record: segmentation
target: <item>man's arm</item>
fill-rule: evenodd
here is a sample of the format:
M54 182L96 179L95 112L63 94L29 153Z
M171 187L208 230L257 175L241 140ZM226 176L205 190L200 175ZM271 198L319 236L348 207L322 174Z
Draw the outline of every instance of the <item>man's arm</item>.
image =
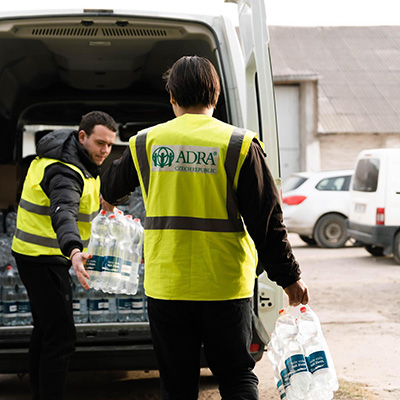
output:
M59 163L55 163L46 168L44 177L41 183L41 187L50 200L50 215L53 228L57 235L57 239L62 253L66 256L69 257L73 249L77 248L82 250L83 246L77 224L79 209L83 187L83 181L81 176L75 171L63 164Z
M254 140L251 145L248 154L240 172L237 193L239 209L250 235L255 243L258 253L260 263L267 273L269 278L285 289L289 297L290 304L295 305L308 303L308 289L300 278L301 270L293 254L292 249L287 237L287 230L283 223L283 217L278 192L271 173L266 163L265 155L258 141Z
M120 159L114 161L103 174L101 182L101 192L104 199L107 203L114 205L122 204L126 201L128 196L132 193L139 184L139 180L133 161L129 147L127 147Z

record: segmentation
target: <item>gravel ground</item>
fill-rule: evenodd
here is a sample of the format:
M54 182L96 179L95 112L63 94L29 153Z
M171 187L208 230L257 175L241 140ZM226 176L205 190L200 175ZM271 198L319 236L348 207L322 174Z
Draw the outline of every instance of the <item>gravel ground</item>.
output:
M320 318L324 334L332 354L339 380L340 388L335 394L334 400L400 400L400 375L398 371L398 360L400 360L400 266L395 264L393 258L387 257L378 258L370 256L364 249L349 246L342 249L322 249L305 245L296 235L290 235L295 254L301 265L304 279L310 288L311 296L310 305ZM66 400L160 400L158 372L129 371L131 372L70 372ZM29 399L28 378L11 375L0 375L0 400L18 400ZM269 359L265 354L263 358L257 365L255 371L260 380L260 400L278 400ZM217 386L208 369L202 369L200 400L220 400Z

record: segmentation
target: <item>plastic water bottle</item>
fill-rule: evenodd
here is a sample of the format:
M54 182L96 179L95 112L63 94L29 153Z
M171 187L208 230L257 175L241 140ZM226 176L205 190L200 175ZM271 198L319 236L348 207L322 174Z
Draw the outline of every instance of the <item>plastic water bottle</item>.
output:
M125 226L121 218L117 218L115 214L109 216L109 233L106 240L106 244L105 261L103 266L101 290L111 293L116 293L119 289L121 281L121 267L122 263L121 256L122 249L121 246L125 233Z
M142 262L142 252L144 236L144 231L139 219L135 218L131 223L134 228L133 231L135 232L133 237L132 244L131 248L132 248L133 257L132 270L129 282L128 283L126 292L129 294L134 294L137 292L139 284L139 274L140 266Z
M117 320L117 301L116 294L108 294L103 296L103 318L104 322L116 322Z
M289 378L290 385L285 388L288 399L294 398L305 399L311 385L311 375L309 371L305 357L304 350L297 339L298 331L298 327L294 316L282 310L279 313L280 315L275 324L275 331L278 337L283 341L284 347L284 352L283 357Z
M282 340L277 336L275 329L271 334L270 340L270 344L275 352L279 374L281 380L283 385L283 389L286 394L286 400L298 400L291 394L293 393L288 393L288 388L290 384L288 372L284 361L284 345Z
M2 292L3 290L1 282L1 275L0 277L0 326L3 325L3 307Z
M104 262L106 248L105 243L108 232L109 219L107 217L107 212L102 209L92 222L91 229L91 235L87 252L92 254L92 258L86 261L86 269L90 277L89 284L91 288L99 289L101 285L103 264Z
M136 294L132 297L132 317L133 321L144 321L144 290L143 286L144 276L144 265L142 262L139 267L138 276L139 274L138 281L139 281L137 290Z
M11 253L11 247L13 238L10 236L4 233L0 233L0 268L4 268L8 265L14 266L16 265L15 260Z
M123 322L130 322L134 320L132 311L133 309L133 300L131 295L122 294L118 294L117 297L118 319L118 321Z
M2 286L3 316L3 325L8 326L16 325L17 321L17 303L16 282L16 278L15 274L11 265L7 265L5 270L2 275Z
M32 323L32 316L31 312L30 303L27 291L20 278L18 273L16 275L17 287L17 325L28 325Z
M104 295L101 291L92 289L89 290L88 301L89 321L93 323L99 323L104 322L104 317L103 312L104 304L103 295Z
M298 332L298 328L295 317L282 309L279 312L279 316L275 323L275 330L276 334L284 343L289 340L293 339L297 336Z
M13 236L15 232L16 228L17 212L13 211L11 211L7 213L5 221L6 223L6 232L8 236Z
M282 377L279 370L279 366L280 356L275 349L272 341L270 340L267 346L267 354L271 362L273 368L275 384L276 384L280 398L281 399L287 399L286 391L284 385L282 381Z
M87 291L83 288L78 279L72 268L71 267L70 272L73 283L73 316L75 323L84 323L88 322L88 295Z
M136 226L133 222L131 215L126 215L125 228L125 234L121 244L121 257L122 261L121 272L121 283L119 287L119 293L123 294L127 293L131 294L135 294L137 290L137 286L138 264L134 262L135 254L135 240L137 233Z
M310 308L303 307L300 309L301 313L297 320L300 334L304 345L303 345L309 369L312 375L313 387L310 392L309 399L322 400L329 400L333 398L333 391L338 390L338 383L332 359L327 345L322 333L321 325L317 316Z
M290 384L287 390L288 393L292 392L294 396L300 399L305 399L311 387L312 381L311 374L308 368L303 347L296 339L291 339L286 343L284 355L285 363L288 372Z

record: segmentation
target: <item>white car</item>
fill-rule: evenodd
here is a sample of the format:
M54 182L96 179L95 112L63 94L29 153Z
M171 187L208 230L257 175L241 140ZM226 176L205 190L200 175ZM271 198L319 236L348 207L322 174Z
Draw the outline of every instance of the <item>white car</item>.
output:
M349 199L349 187L353 170L335 170L331 171L311 172L301 172L292 174L283 184L283 212L284 220L289 232L297 233L303 241L309 244L316 244L321 247L334 248L343 247L349 238L346 225L346 221L348 217Z

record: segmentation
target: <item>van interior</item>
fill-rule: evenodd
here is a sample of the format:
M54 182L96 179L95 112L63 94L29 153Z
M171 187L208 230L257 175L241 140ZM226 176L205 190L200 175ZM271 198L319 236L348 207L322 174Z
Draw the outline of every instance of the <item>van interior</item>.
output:
M82 115L93 110L102 110L112 115L119 125L119 136L111 155L103 167L122 154L130 137L141 129L174 118L162 75L182 55L197 55L209 58L216 68L221 78L222 92L214 116L222 121L230 122L224 89L224 77L218 54L218 44L212 31L205 25L192 21L118 15L102 10L90 10L80 15L62 15L0 20L0 127L1 131L0 162L0 209L16 207L20 190L28 167L35 154L35 144L45 134L59 127L77 127Z

